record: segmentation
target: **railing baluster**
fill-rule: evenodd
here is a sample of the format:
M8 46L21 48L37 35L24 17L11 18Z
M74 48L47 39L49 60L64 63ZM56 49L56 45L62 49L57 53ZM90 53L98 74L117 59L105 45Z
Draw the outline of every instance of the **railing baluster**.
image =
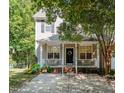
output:
M61 66L61 59L46 59L45 62L46 65L51 66Z
M95 66L96 59L79 59L77 60L78 66Z

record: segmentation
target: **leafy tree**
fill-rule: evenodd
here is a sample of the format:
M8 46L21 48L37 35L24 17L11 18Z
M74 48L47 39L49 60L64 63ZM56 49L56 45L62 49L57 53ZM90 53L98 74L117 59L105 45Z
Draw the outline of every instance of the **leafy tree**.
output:
M102 53L104 60L102 64L103 71L105 71L105 74L108 74L110 70L111 64L112 48L113 50L114 44L114 28L115 18L114 20L115 13L114 8L115 10L115 1L113 0L25 0L10 0L10 48L14 48L16 53L16 59L21 59L19 58L19 54L24 53L26 54L32 52L33 45L32 41L35 39L31 39L34 37L32 30L33 32L33 23L31 17L32 14L37 11L41 8L45 8L46 9L47 17L48 17L47 21L50 22L55 21L57 17L58 16L64 20L64 23L60 25L59 29L60 37L61 40L77 41L81 41L81 39L83 36L81 32L82 32L90 36L94 36L94 34L99 42L99 43ZM77 27L79 26L80 25L82 29L79 30Z
M78 41L80 42L82 40L83 36L81 34L82 30L78 28L77 27L76 25L65 22L61 23L63 24L60 24L59 28L58 26L59 30L58 33L60 34L59 38L64 41L64 40L69 41L73 41L71 42Z
M13 60L14 60L18 63L17 64L21 62L22 64L22 62L26 62L27 60L27 63L26 64L30 62L32 60L34 60L34 23L32 17L32 16L34 13L34 11L32 11L32 5L31 0L10 0L9 13L10 15L9 16L10 20L9 21L10 41L10 55L12 56Z
M40 0L36 0L38 1L36 3L38 4L42 2L41 8L45 8L47 13L48 21L55 21L57 16L58 16L63 19L65 23L61 24L59 34L60 32L60 39L65 40L63 39L67 40L80 41L81 38L78 37L74 38L73 37L76 32L77 34L76 30L75 30L78 25L81 25L82 29L82 31L86 34L91 35L93 36L94 34L99 42L100 48L102 52L102 55L104 59L104 62L102 62L102 72L106 72L104 73L107 74L110 72L111 63L112 51L112 47L114 47L114 30L115 18L114 20L115 14L115 1L113 0L44 0L40 2ZM79 35L78 33L77 35ZM75 31L72 31L73 30Z

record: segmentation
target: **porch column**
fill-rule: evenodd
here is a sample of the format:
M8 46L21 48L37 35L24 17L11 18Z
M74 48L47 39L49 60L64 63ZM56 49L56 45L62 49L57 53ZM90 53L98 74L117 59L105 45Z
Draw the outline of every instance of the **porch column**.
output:
M43 64L43 47L44 46L40 45L40 65L42 68Z
M62 76L64 72L64 44L62 42Z
M96 65L99 69L99 61L100 63L99 58L100 57L99 50L99 44L97 44L97 58Z
M77 75L77 44L75 44L75 63L76 73Z
M48 56L48 46L46 42L45 45L45 51L46 49L45 53L45 57L44 64L48 63L47 62Z
M48 44L46 42L46 55L45 64L48 65Z
M41 48L43 47L41 47L39 42L36 42L35 45L35 54L37 58L37 63L40 64L41 60L41 51L42 53Z

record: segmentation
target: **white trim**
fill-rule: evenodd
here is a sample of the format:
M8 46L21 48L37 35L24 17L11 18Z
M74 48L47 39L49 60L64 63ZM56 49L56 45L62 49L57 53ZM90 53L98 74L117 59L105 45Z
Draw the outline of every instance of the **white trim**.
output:
M59 59L44 59L47 60L61 60L61 58Z
M46 59L48 59L48 44L46 44L46 51L47 49L46 54Z
M46 38L39 40L35 40L42 43L49 43L47 44L52 43L54 43L58 45L59 44L63 44L61 43L66 44L75 44L75 43L80 45L81 46L90 45L94 44L98 44L98 41L88 41L76 42L64 41L56 40L58 41L50 40L49 40ZM56 35L58 34L53 34ZM48 32L48 34L49 34L49 33Z
M43 65L42 61L43 57L43 45L40 45L40 65Z
M64 72L64 44L60 44L62 45L62 76Z
M76 75L78 73L77 64L77 44L75 44L75 65Z
M79 60L85 60L83 61L88 60L94 60L94 58L90 59L76 59Z
M97 68L97 66L76 66L79 68Z
M88 41L76 42L64 41L62 41L63 43L68 44L75 44L76 43L84 46L87 45L97 44L99 42L97 41ZM60 42L61 42L61 41L60 40Z

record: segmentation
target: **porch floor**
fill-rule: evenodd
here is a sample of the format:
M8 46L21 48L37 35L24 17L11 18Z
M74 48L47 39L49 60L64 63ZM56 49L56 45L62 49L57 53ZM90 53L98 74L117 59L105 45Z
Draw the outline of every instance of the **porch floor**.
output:
M104 78L99 76L95 74L77 74L79 75L71 74L62 75L60 74L41 74L36 77L30 82L25 85L16 92L17 93L113 93L115 92L114 87L111 86L113 85L109 85Z

